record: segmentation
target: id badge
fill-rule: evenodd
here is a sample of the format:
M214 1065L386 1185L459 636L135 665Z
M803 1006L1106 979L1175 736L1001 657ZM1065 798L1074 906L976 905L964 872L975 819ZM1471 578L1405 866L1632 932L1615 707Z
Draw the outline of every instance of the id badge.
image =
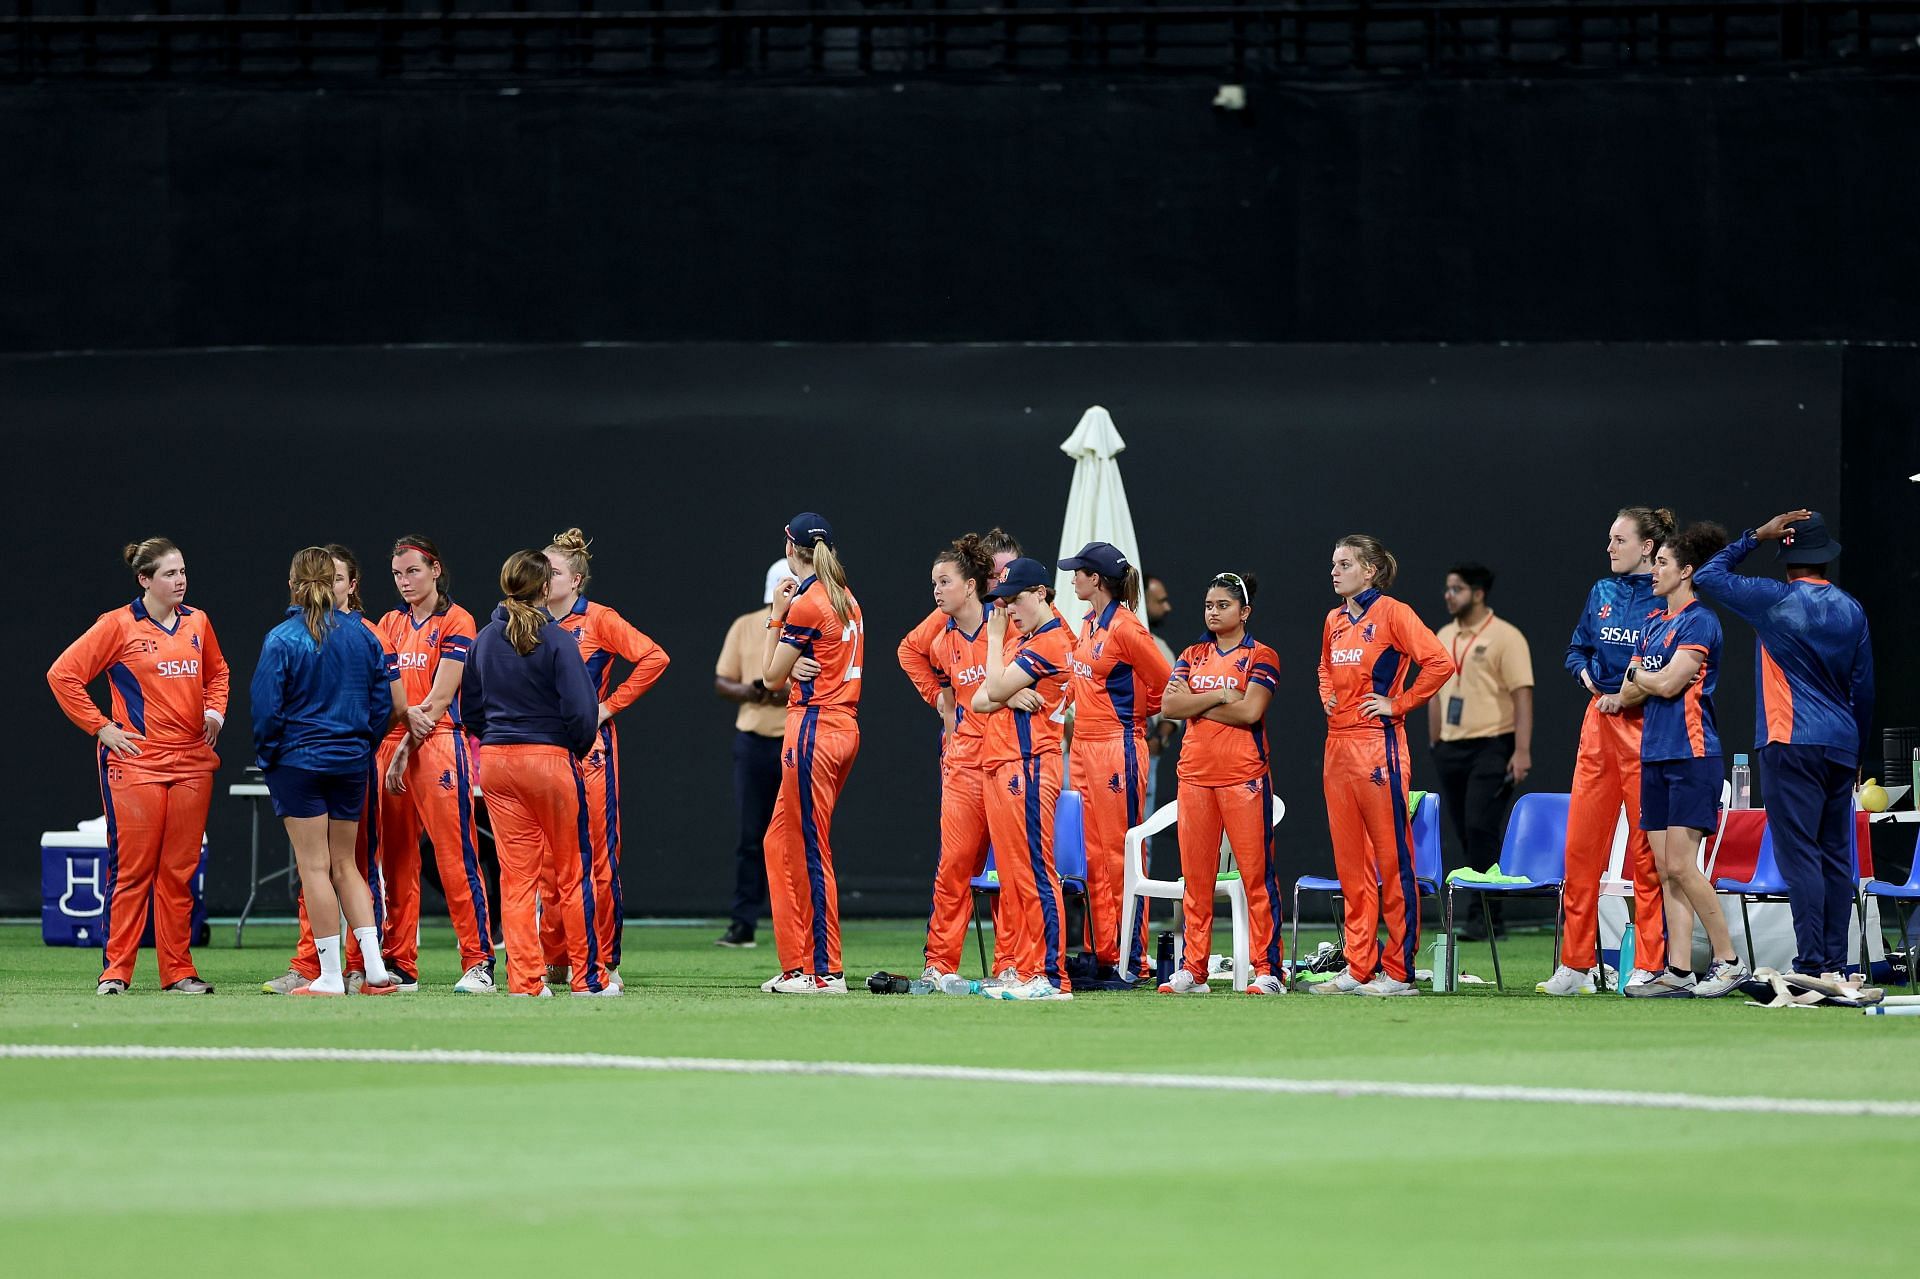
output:
M1458 696L1453 696L1448 699L1445 713L1447 725L1458 727L1461 723L1464 705L1464 699Z

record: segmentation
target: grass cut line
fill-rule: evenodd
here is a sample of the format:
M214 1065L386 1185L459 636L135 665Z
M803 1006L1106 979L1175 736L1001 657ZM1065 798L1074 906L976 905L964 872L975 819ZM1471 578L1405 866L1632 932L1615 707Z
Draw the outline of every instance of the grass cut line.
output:
M1289 1079L1249 1076L1021 1069L905 1063L877 1063L453 1050L0 1044L0 1059L232 1061L551 1068L677 1073L919 1080L1037 1086L1151 1089L1298 1096L1319 1096L1639 1108L1724 1113L1857 1117L1920 1118L1920 1102L1712 1095L1688 1093L1390 1081Z

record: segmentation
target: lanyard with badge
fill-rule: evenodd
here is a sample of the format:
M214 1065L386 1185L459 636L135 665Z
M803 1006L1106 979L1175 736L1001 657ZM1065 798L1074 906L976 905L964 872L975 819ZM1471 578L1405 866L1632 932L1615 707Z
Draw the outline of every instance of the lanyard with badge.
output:
M1448 697L1445 712L1445 721L1448 726L1457 727L1461 724L1464 707L1464 681L1465 669L1461 662L1463 652L1469 656L1475 646L1495 618L1490 610L1488 616L1479 629L1469 635L1461 631L1456 637L1451 654L1454 667L1454 679L1460 682L1460 693ZM1464 650L1461 645L1462 637L1465 643Z

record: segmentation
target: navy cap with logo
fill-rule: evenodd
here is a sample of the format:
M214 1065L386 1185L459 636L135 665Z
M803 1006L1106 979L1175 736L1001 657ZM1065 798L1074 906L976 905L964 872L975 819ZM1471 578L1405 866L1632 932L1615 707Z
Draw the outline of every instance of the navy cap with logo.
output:
M1062 559L1059 563L1060 570L1085 569L1096 573L1105 578L1121 578L1131 565L1125 556L1118 548L1107 542L1095 541L1087 544L1074 556Z
M834 547L834 535L832 527L825 517L813 512L803 512L789 519L784 529L789 541L804 549L809 548L817 542L823 542L830 547Z
M1809 518L1788 526L1778 553L1778 559L1789 564L1801 565L1824 564L1841 554L1841 544L1831 536L1823 517L1819 512L1813 512Z
M989 594L990 599L1008 599L1034 587L1052 585L1052 576L1040 561L1025 557L1012 560L1007 566L1005 578L993 587Z

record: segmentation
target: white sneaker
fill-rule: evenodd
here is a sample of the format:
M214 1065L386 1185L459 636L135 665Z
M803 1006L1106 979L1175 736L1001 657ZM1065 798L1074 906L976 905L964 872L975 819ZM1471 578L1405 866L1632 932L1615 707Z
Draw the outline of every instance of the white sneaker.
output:
M576 997L589 997L602 998L621 997L624 991L620 986L613 984L605 984L600 991L582 990L576 990L569 992Z
M508 992L509 997L520 998L553 998L552 989L544 985L537 993L517 992Z
M1691 997L1697 980L1691 972L1678 976L1663 969L1644 982L1630 983L1625 992L1628 997L1649 998Z
M1210 986L1205 982L1197 980L1184 967L1177 970L1167 982L1158 985L1158 993L1172 995L1204 995L1210 993Z
M1363 984L1351 976L1350 972L1342 971L1326 981L1310 985L1309 989L1313 995L1350 995L1360 990Z
M493 978L485 963L477 963L468 969L453 987L454 993L469 994L494 994L495 988Z
M602 975L603 984L612 989L617 993L624 993L624 980L617 969L605 969Z
M262 983L260 992L271 995L286 995L299 986L306 984L310 980L293 969L280 976Z
M1631 994L1633 987L1643 985L1655 980L1659 973L1636 967L1630 971L1626 990L1622 993ZM1607 989L1614 989L1610 983Z
M1285 995L1289 993L1287 987L1278 976L1270 974L1256 976L1250 980L1244 993L1251 995Z
M1693 993L1695 998L1718 998L1730 993L1751 976L1748 970L1738 959L1715 962L1708 971L1707 976L1696 983Z
M1551 978L1536 984L1535 989L1537 993L1555 996L1569 996L1594 995L1596 989L1591 970L1577 970L1563 964L1558 966Z
M780 973L760 984L759 989L765 993L779 993L777 989L781 983L803 975L800 969Z
M995 976L981 980L982 993L1015 987L1023 984L1016 969L1008 967Z
M776 982L771 988L772 993L814 995L847 994L844 977L824 977L812 974L800 973L787 976Z
M1011 1001L1070 1001L1073 997L1070 992L1057 989L1045 976L1038 976L1029 981L1005 987L996 992L998 998Z
M1418 990L1413 984L1393 979L1382 971L1374 979L1359 986L1355 993L1363 996L1382 997L1409 996L1418 995Z

